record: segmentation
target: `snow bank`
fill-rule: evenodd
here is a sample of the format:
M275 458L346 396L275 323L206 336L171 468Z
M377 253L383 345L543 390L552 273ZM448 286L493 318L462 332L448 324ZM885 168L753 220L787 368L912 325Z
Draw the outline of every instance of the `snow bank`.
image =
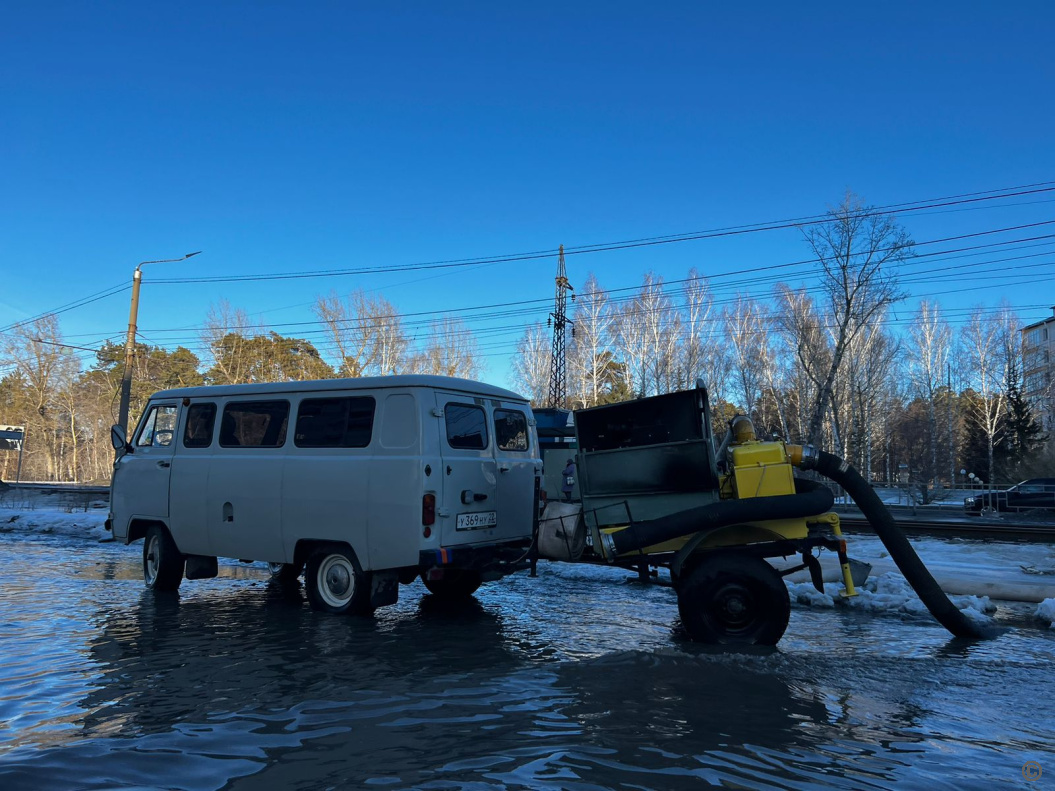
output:
M48 506L31 509L22 509L6 507L0 507L0 533L11 533L47 535L61 535L99 540L111 536L104 527L107 511L94 509L87 511L80 510L69 512L63 507Z
M788 582L789 594L796 603L809 607L828 608L838 606L853 610L874 613L895 613L907 615L928 615L928 610L903 577L899 573L889 572L876 577L869 577L865 584L857 589L858 596L845 598L839 594L843 587L837 583L826 583L823 595L807 582ZM997 611L988 596L960 595L950 597L955 606L973 620L989 623L988 614ZM1052 609L1055 614L1055 600L1052 600Z
M1055 598L1049 598L1040 603L1036 609L1034 616L1038 621L1049 623L1050 628L1055 628Z

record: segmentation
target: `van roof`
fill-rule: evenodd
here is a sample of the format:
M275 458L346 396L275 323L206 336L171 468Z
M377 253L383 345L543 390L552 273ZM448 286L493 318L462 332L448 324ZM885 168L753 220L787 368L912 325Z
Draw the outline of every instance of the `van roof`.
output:
M387 376L245 384L202 386L170 389L156 392L151 399L182 397L212 397L266 395L279 393L320 392L339 390L359 390L405 388L424 388L459 391L467 394L519 401L527 403L527 399L511 391L489 384L458 378L433 375L393 375Z

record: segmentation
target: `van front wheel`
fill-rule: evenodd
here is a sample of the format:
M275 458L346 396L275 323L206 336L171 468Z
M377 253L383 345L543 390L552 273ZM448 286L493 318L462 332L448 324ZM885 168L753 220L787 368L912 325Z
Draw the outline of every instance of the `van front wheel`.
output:
M185 560L167 530L163 526L155 525L149 528L144 539L143 560L144 582L149 589L159 591L173 591L178 589L184 575Z
M332 547L317 550L308 558L305 575L308 598L313 609L331 613L351 613L365 615L371 615L369 574L363 572L351 549Z

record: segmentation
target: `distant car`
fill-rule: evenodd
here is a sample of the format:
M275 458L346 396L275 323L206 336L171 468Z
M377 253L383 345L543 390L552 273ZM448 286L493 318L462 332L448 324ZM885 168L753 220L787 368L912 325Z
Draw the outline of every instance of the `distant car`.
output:
M970 515L979 515L986 507L996 511L1007 512L1023 511L1035 509L1046 509L1055 510L1055 478L1037 478L1022 482L1008 489L981 493L964 499L964 511Z

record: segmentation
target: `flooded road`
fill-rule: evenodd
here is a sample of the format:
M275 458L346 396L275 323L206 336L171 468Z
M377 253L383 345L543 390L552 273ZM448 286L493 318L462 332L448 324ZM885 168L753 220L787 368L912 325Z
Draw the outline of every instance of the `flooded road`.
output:
M538 580L524 574L488 585L465 607L441 606L419 583L401 589L401 602L371 620L321 616L310 611L300 590L277 587L260 567L222 566L220 579L184 583L179 595L150 595L140 579L139 549L63 535L32 537L8 531L0 536L0 789L218 788L674 789L721 785L739 788L1050 788L1054 770L1055 631L1032 625L1029 608L1000 608L995 617L1012 628L996 641L974 644L954 641L928 617L794 607L789 631L777 649L735 654L715 653L685 641L678 631L672 590L626 583L627 573L590 567L542 565ZM1028 782L1022 766L1031 760L1049 774Z

